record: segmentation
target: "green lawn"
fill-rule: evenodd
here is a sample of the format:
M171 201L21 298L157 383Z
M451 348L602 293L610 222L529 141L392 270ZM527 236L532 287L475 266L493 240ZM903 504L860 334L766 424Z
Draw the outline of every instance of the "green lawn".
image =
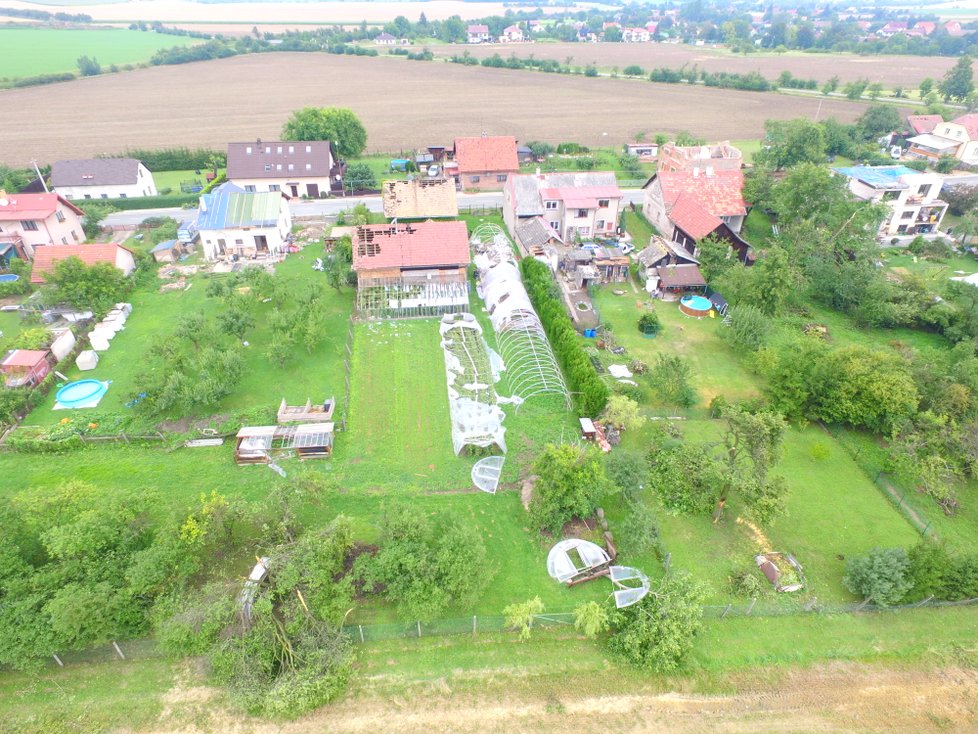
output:
M655 227L648 221L639 209L633 211L626 209L622 214L622 219L623 225L626 231L632 238L632 243L635 247L639 251L645 248L649 243L653 234L657 234Z
M339 398L344 392L343 355L353 297L353 289L346 288L340 293L327 288L324 293L328 314L327 327L318 346L311 353L299 346L285 368L280 368L265 356L272 336L267 320L273 304L258 304L253 308L257 326L245 335L246 364L243 378L233 393L212 409L213 414L260 408L276 410L281 399L303 403L308 399L319 400L333 395ZM133 305L133 311L124 329L112 340L109 350L100 354L99 366L93 372L81 373L72 365L62 370L70 380L86 377L112 381L109 391L96 409L70 411L71 418L83 419L108 413L128 416L133 410L124 406L139 389L139 375L152 347L173 332L180 319L187 314L202 312L213 314L224 310L220 302L205 295L207 278L199 274L189 280L190 289L160 294L158 287L163 281L139 288L126 297ZM275 269L278 276L298 288L323 276L311 269L311 262L319 254L310 248L305 252L292 255ZM50 425L69 415L67 411L53 411L54 394L53 390L44 402L28 416L25 425Z
M5 354L7 350L11 348L20 332L27 328L21 319L19 313L15 312L6 312L0 311L0 355ZM18 296L18 299L23 298Z
M200 39L121 29L62 29L19 27L3 27L0 31L0 78L13 79L50 73L77 72L76 60L83 55L97 59L106 71L110 65L134 64L147 61L158 50L171 47L202 43Z
M589 170L598 171L614 171L619 181L633 181L641 179L643 183L656 169L655 163L640 163L641 172L637 174L623 170L620 159L623 154L623 148L593 148L589 154L573 155L549 155L544 163L539 163L532 161L521 165L520 172L526 174L534 173L538 168L542 173L557 172L580 172L585 169L578 167L578 159L590 159L594 161L594 166Z
M152 173L157 190L162 192L163 189L169 188L172 190L167 194L160 194L166 196L176 196L184 194L181 189L181 184L193 182L198 185L206 186L207 182L206 174L214 172L211 169L201 169L199 174L194 170L170 171L161 171ZM222 173L222 169L218 169L218 174Z

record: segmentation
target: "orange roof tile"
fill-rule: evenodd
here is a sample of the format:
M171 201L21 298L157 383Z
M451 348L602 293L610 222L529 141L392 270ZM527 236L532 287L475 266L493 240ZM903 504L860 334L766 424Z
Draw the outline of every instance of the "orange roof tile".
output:
M89 266L99 263L107 263L115 265L118 249L129 250L112 242L107 244L51 245L36 248L33 267L31 274L31 284L45 283L44 275L52 271L58 261L71 257L77 257L85 264Z
M455 139L455 156L458 163L460 173L503 172L513 172L518 171L519 165L516 147L516 139L512 136L494 136L492 137L464 137Z
M746 215L746 204L742 196L743 174L738 170L716 170L708 174L702 168L693 170L661 172L657 174L663 194L663 199L668 211L682 193L690 194L711 214L718 217Z
M673 224L698 241L712 232L722 225L722 220L705 210L696 197L687 193L681 193L675 201L667 216Z

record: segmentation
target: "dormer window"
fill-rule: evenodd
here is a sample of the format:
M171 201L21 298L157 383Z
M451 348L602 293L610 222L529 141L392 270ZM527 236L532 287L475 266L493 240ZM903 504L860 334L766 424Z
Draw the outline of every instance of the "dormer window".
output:
M283 150L282 146L277 146L277 154L281 154L283 151Z
M264 165L264 169L266 172L270 172L272 169L272 168L271 164L266 164Z
M289 154L293 154L295 151L294 146L290 145L289 147L288 145L288 150Z
M305 147L305 151L307 154L312 152L312 146L310 145L306 145Z
M609 200L607 199L602 199L604 200L599 200L598 203L599 208L607 208L609 205Z
M310 171L312 170L312 164L310 163L306 163L305 166L305 170Z
M288 164L288 169L289 171L293 171L294 169L294 164L290 164L292 163Z
M271 152L271 148L270 146L266 146L265 151L266 154L270 154Z
M251 146L247 146L246 149L246 153L247 155L251 155L252 153L252 148Z
M549 200L545 202L545 209L550 210L554 210L558 209L558 201Z

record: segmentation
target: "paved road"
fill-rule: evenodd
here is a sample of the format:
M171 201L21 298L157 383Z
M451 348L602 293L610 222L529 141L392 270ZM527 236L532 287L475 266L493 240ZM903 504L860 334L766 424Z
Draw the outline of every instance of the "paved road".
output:
M372 212L383 212L381 196L368 196L304 201L300 200L291 203L291 210L294 218L322 216L333 216L360 203L365 204ZM194 215L194 209L169 208L118 211L108 215L104 221L105 226L130 226L139 224L145 219L151 217L172 217L178 221L190 218ZM487 192L474 194L459 194L458 200L460 209L501 207L503 202L502 192ZM642 204L644 192L640 189L625 189L622 194L626 203Z

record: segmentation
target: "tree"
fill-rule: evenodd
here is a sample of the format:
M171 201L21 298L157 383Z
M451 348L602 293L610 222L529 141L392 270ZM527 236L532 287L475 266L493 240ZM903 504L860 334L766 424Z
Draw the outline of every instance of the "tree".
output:
M901 548L874 548L865 556L848 559L842 583L851 592L878 606L889 606L898 602L912 589L912 582L909 577L910 563L906 551Z
M751 270L750 291L751 302L761 311L768 316L775 317L782 313L798 282L797 272L786 250L782 247L775 246L768 250L765 257Z
M361 154L366 147L367 133L361 121L351 110L344 108L319 108L307 107L300 110L294 111L283 127L282 134L283 140L300 141L310 141L323 140L335 143L339 155L344 158L353 158Z
M350 191L373 190L378 188L377 179L373 171L367 163L354 163L349 165L344 177L344 184Z
M695 404L697 397L695 390L690 384L691 374L691 369L687 361L681 356L674 354L658 354L655 365L650 369L649 376L655 392L661 401L667 404L688 408Z
M595 601L589 601L576 606L574 612L575 619L574 624L576 629L587 637L593 638L609 629L609 616L607 608Z
M850 100L855 101L860 99L869 85L868 79L861 79L860 80L849 82L844 86L843 91L846 97Z
M83 231L87 239L95 239L101 232L101 221L114 209L107 205L84 205L85 216L82 223Z
M102 312L121 300L126 288L126 278L114 265L107 263L97 263L91 266L85 265L78 257L72 256L56 262L52 272L45 275L46 281L54 287L55 298L58 302L67 304L77 309L90 309L96 312Z
M546 607L538 596L527 601L508 605L503 610L506 626L516 628L519 632L519 638L521 642L529 642L534 617L542 613Z
M869 106L857 120L857 125L864 140L874 141L882 135L901 129L902 121L897 109L889 105L879 104Z
M730 328L720 333L726 338L737 348L744 352L755 352L763 346L771 329L772 320L755 305L748 303L743 305L738 305L731 308L729 314L731 318Z
M602 496L614 489L605 474L598 453L595 449L566 444L549 444L534 464L534 473L538 475L529 509L533 524L554 534L558 534L565 523L576 517L585 518L593 514Z
M867 90L868 97L872 100L877 100L882 93L883 89L883 85L879 82L875 82L868 85Z
M721 239L712 234L698 242L698 254L700 262L700 269L707 282L714 282L728 270L740 264L729 242Z
M475 528L458 520L431 516L417 507L402 502L383 507L380 523L380 548L374 556L361 556L357 561L356 571L367 591L380 592L408 618L426 621L435 618L450 606L465 608L472 604L482 593L495 573L482 536Z
M608 646L613 652L636 666L657 673L669 673L679 669L692 651L695 638L702 625L704 590L687 572L675 572L669 574L638 603L612 612L609 620L612 631Z
M640 77L645 76L645 72L643 68L637 65L629 65L624 68L623 73L627 76L635 76Z
M255 325L255 318L247 311L238 307L234 307L222 313L218 317L218 321L222 328L239 339L243 338L244 334Z
M952 100L963 101L975 90L973 79L972 60L970 56L965 55L960 57L954 66L947 72L942 80L938 85L938 89L945 102Z
M923 98L930 94L932 92L935 83L933 78L929 77L926 77L920 82L919 87L920 97Z
M641 413L638 403L627 396L614 394L609 397L604 413L604 419L613 426L629 430L638 430L645 424L646 418Z
M788 168L802 162L823 163L826 155L826 144L824 132L818 124L805 119L795 119L786 121L768 120L765 124L766 135L763 148L755 156L755 163L778 169Z
M102 70L100 65L97 59L86 56L82 56L77 59L76 64L82 76L94 76L100 74Z
M828 80L823 86L821 90L822 94L827 96L837 90L840 82L839 76L835 75Z
M649 336L654 336L658 334L661 329L661 322L657 313L654 311L643 314L638 321L638 329L640 333Z

